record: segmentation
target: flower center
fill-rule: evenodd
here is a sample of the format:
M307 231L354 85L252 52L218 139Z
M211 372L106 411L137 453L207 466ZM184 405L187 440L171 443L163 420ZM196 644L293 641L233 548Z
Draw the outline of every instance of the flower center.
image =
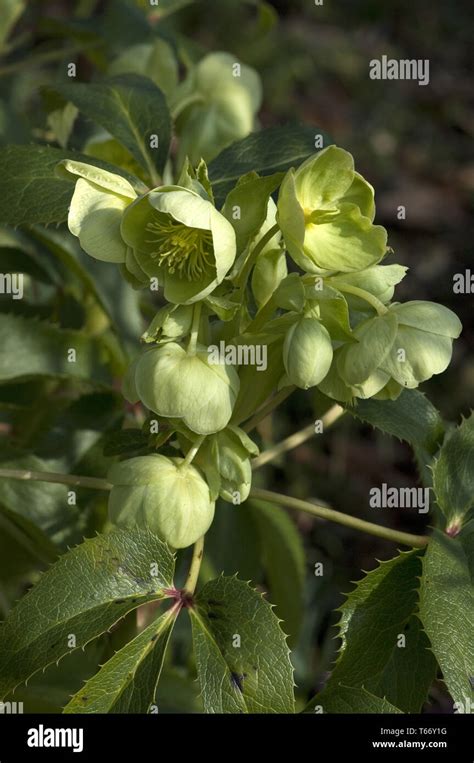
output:
M170 274L177 273L180 278L185 278L192 281L200 279L206 271L212 267L213 255L213 248L212 235L210 231L189 227L173 219L169 214L156 212L154 220L146 225L146 230L152 235L145 241L155 247L150 255L153 260L157 260L157 265L166 267Z

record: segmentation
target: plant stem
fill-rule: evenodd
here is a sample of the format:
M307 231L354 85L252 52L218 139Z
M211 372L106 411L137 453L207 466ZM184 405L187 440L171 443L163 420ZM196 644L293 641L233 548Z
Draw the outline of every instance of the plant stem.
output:
M323 519L336 522L342 525L388 540L408 546L422 548L427 544L430 539L426 536L415 535L398 531L372 523L344 513L303 500L257 488L252 488L249 497L271 502L304 512Z
M198 302L194 305L193 312L193 319L190 337L188 345L187 351L189 355L196 355L196 350L199 332L202 306L202 302Z
M352 285L340 282L335 282L334 284L335 288L344 293L352 294L362 299L371 305L377 312L379 316L384 315L388 312L388 308L376 297L368 291Z
M241 428L246 432L248 432L252 430L276 408L282 402L293 393L296 388L293 384L282 389L256 412L253 417L248 420Z
M256 245L250 254L243 268L235 282L236 286L240 286L242 291L245 287L249 274L259 255L263 250L267 244L275 235L279 230L278 224L275 224L269 229Z
M252 460L252 470L258 469L269 462L274 460L284 453L297 447L315 435L314 423L291 435L263 452L258 456ZM337 404L329 409L321 418L323 432L327 429L345 413L345 409Z
M198 580L200 570L203 556L204 546L204 535L194 544L193 550L193 554L186 582L183 591L191 596L194 594Z
M183 462L180 466L180 468L191 464L198 451L205 439L206 435L201 435L197 440L193 446L188 451Z
M62 484L76 487L105 490L111 490L113 485L104 479L67 474L48 472L39 472L26 470L8 469L0 468L0 478L5 478L16 479L26 481L38 481Z

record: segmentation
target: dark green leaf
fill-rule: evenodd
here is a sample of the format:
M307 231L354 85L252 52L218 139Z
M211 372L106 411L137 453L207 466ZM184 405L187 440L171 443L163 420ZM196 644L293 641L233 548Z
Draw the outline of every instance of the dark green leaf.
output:
M289 634L289 643L292 647L296 642L303 616L303 595L305 576L305 554L300 535L285 510L278 506L260 501L251 501L253 516L259 529L263 563L270 591L270 599L274 603L277 616L282 619L285 632Z
M462 704L465 708L468 703L473 707L474 691L471 682L474 672L474 590L466 553L460 537L451 538L435 530L423 559L423 573L420 590L420 615L424 628L430 639L433 651L443 672L444 679L454 701Z
M154 701L157 686L160 676L169 639L176 617L176 612L168 610L121 649L91 678L71 700L64 709L64 713L147 713Z
M376 696L363 688L353 688L340 685L325 693L320 705L322 712L333 714L399 714L403 712L400 709L391 704L387 699Z
M130 611L147 602L162 599L172 585L174 558L165 544L150 532L138 530L118 531L89 540L62 556L18 604L11 611L6 621L0 625L0 650L2 657L0 668L0 698L38 671L103 633ZM75 636L74 646L70 645L70 636Z
M437 451L444 435L444 424L440 414L424 394L415 389L404 389L396 400L380 400L374 399L358 400L355 407L348 406L347 410L354 416L386 433L406 441L413 447L423 483L427 486L431 484L431 472L428 468L431 464L434 455Z
M461 525L466 514L474 505L474 414L471 414L460 426L447 435L433 468L433 486L437 502L446 517L448 524L454 526Z
M50 561L54 559L59 548L65 548L70 544L80 541L80 518L78 506L68 504L68 487L59 484L13 479L2 477L0 481L0 510L33 545L40 557ZM3 448L0 454L0 467L25 471L51 471L52 464L35 456Z
M82 113L103 127L125 147L149 174L151 179L155 179L156 171L162 173L167 159L171 136L171 119L164 94L149 78L135 74L125 74L105 79L98 83L86 84L82 83L57 85L56 89L64 97L76 105ZM158 147L153 149L151 141L153 135L158 137Z
M11 145L0 150L0 224L23 225L59 223L67 220L69 207L75 185L75 178L59 178L55 172L56 165L65 158L88 163L126 177L138 191L143 191L143 186L140 181L118 167L75 152L43 146L34 145L28 146Z
M444 431L443 423L439 413L425 395L417 390L405 389L396 400L358 400L356 406L346 408L352 415L391 435L406 441L412 445L418 445L431 454L436 452Z
M285 638L270 604L247 584L235 578L221 577L206 584L198 594L194 608L189 609L191 615L195 655L205 712L210 713L294 713L293 680L293 671Z
M340 685L365 689L407 712L419 712L436 674L436 663L429 649L428 639L420 630L413 616L417 605L417 584L421 570L420 551L414 551L401 554L388 562L384 562L360 581L342 606L339 633L342 643L337 662L326 687L313 701L324 707L326 694L334 695Z
M206 537L206 553L205 560L209 556L215 570L227 576L236 574L243 579L259 583L262 577L261 553L259 533L253 512L248 503L236 506L224 501L219 501L214 520Z
M291 167L296 167L311 155L317 153L315 146L315 135L323 135L324 147L330 144L329 138L316 128L305 126L290 125L283 127L271 127L252 134L242 140L235 143L220 153L209 165L209 175L213 188L217 204L223 203L226 196L241 176L253 171L263 175L269 175L273 173L285 171Z
M101 386L111 384L112 378L108 365L110 358L108 351L99 338L88 336L81 332L61 329L49 324L8 314L0 314L0 383L40 376L55 378L71 378L82 379ZM67 360L74 357L69 351L75 350L75 360Z

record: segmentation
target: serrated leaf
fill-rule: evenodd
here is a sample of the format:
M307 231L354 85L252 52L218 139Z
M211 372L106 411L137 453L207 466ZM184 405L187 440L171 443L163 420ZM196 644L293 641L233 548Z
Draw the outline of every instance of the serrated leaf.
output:
M433 468L433 486L437 502L446 517L448 524L461 524L466 514L474 505L474 413L469 418L463 421L461 425L447 435Z
M363 578L349 595L341 608L339 631L342 643L337 662L326 687L314 700L315 704L324 704L326 694L334 694L339 685L365 689L379 697L384 698L406 712L419 712L436 674L436 663L429 649L428 639L420 630L413 618L417 604L417 584L421 570L420 551L403 553L391 560L382 564ZM401 635L405 637L406 647L398 646Z
M289 634L289 643L291 647L296 643L303 617L303 596L305 577L305 554L300 534L284 509L273 504L251 500L252 514L259 530L263 564L270 591L270 599L275 605L275 613L282 619L285 632Z
M149 78L135 74L125 74L104 79L99 83L56 84L56 90L65 98L73 103L85 115L103 127L125 147L154 180L156 172L162 173L167 159L171 136L171 119L164 94ZM158 136L158 147L153 149L151 139L154 135Z
M353 407L348 406L347 410L354 416L391 435L406 441L412 445L418 445L430 453L435 453L444 432L443 423L439 413L424 394L414 389L405 389L396 400L358 400L357 405Z
M81 545L63 555L28 593L11 611L6 621L0 625L0 650L2 657L0 668L0 698L41 669L57 661L70 652L69 635L74 634L76 647L82 647L107 630L130 611L147 602L162 599L173 582L174 558L166 545L158 538L147 531L137 529L125 531L119 530L87 540Z
M424 485L431 485L431 473L428 468L442 440L445 429L444 423L438 411L423 393L415 389L404 389L396 400L380 400L374 399L358 400L356 406L347 406L346 410L354 416L386 433L406 441L413 447Z
M82 332L62 329L46 323L9 314L0 314L0 383L40 376L55 378L71 378L82 379L101 386L109 386L112 382L112 376L108 366L109 359L107 350L100 338L88 336ZM70 350L75 350L75 360L68 360Z
M98 673L88 680L78 693L74 696L64 709L64 713L147 713L155 699L156 688L159 680L168 643L177 614L177 610L168 610L121 649L106 663L102 667Z
M199 680L206 713L294 713L293 671L285 638L270 604L247 584L235 578L221 577L206 584L198 594L194 608L189 609L192 621L194 647Z
M241 176L253 171L265 176L278 172L285 171L291 167L297 167L307 158L318 151L315 147L315 135L323 135L324 146L329 145L330 141L321 131L307 126L290 125L283 127L271 127L252 134L240 141L234 143L218 155L209 165L209 174L217 204L223 203L226 196Z
M58 177L55 172L56 165L65 158L87 163L121 175L131 182L138 192L143 192L144 186L138 179L120 168L97 159L71 151L36 145L11 145L0 150L0 224L25 225L59 223L67 220L69 207L75 185L75 179Z
M423 626L430 639L433 651L442 670L444 679L454 701L466 705L468 700L473 704L474 692L471 682L474 672L474 590L466 553L460 537L450 538L439 531L435 530L423 559L423 574L420 587L420 615Z
M387 699L376 696L363 688L354 688L341 685L336 687L324 697L320 704L324 713L337 714L401 714L403 711L391 704Z

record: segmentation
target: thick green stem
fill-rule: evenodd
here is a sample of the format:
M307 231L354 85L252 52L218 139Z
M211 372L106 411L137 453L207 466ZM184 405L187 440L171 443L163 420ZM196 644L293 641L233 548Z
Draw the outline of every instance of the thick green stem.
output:
M194 594L197 584L203 556L204 548L204 535L194 545L193 550L193 554L189 570L184 589L184 592L192 596Z
M250 497L274 503L307 513L319 518L334 522L393 542L412 547L423 548L430 539L426 536L420 536L398 531L371 523L353 516L342 513L330 508L314 504L307 501L257 488L253 488L250 492Z
M255 470L274 460L284 453L299 446L315 435L315 425L313 423L291 435L263 452L258 456L252 460L252 469ZM325 431L345 413L345 409L337 404L329 409L321 418L322 431Z
M376 297L368 291L352 285L339 282L334 283L334 285L339 291L357 296L371 305L377 312L380 316L384 315L388 312L388 308Z

